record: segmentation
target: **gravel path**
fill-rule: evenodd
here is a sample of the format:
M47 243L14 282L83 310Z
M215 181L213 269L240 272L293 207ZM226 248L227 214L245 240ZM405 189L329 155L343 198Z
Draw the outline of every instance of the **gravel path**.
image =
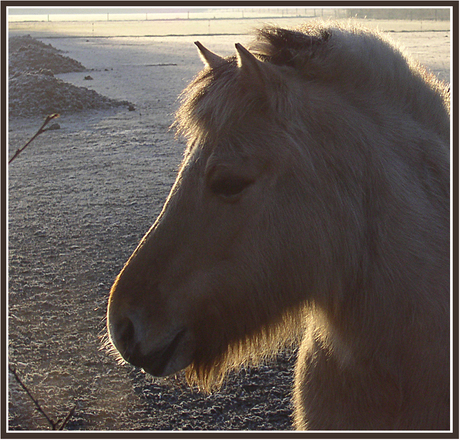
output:
M55 77L56 74L75 72L83 72L88 71L81 63L61 53L61 51L48 44L44 44L28 35L9 38L9 116L28 116L40 114L61 113L71 113L91 109L105 109L120 106L129 106L129 102L111 99L101 95L95 91L84 87L79 87ZM94 79L89 75L85 75L84 80L89 81Z

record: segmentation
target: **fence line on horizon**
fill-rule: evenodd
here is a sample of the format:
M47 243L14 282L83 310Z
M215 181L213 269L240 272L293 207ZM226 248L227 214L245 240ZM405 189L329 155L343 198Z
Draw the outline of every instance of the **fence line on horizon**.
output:
M212 9L204 11L183 10L167 13L144 12L124 14L109 12L105 14L52 14L20 15L9 14L8 19L11 22L31 21L48 22L75 21L141 21L186 20L255 19L291 18L299 17L314 18L318 17L331 19L356 18L400 20L427 20L442 21L450 19L450 8L442 8L424 9L418 8L401 8L397 9L383 8L350 8L346 9L330 8L240 8L236 9Z

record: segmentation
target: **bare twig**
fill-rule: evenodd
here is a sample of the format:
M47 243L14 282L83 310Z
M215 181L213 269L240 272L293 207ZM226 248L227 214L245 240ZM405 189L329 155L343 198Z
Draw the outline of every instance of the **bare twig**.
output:
M21 152L25 150L32 141L38 136L45 131L46 131L45 127L51 120L59 117L60 116L58 113L54 113L47 116L43 124L36 133L23 147L18 149L11 159L10 159L8 163L10 164Z
M65 426L73 415L76 409L77 405L76 405L70 410L65 418L61 424L60 423L62 419L55 421L50 417L48 415L40 405L37 400L32 394L25 384L23 382L19 376L15 368L12 368L9 364L9 370L14 376L16 380L21 386L35 405L37 409L46 419L51 426L53 430L63 430Z
M70 419L73 415L77 407L77 405L74 405L74 406L68 413L66 417L61 425L58 430L63 430L65 426Z
M16 370L17 369L10 366L9 367L10 372L12 372L16 380L34 403L37 409L47 420L52 427L53 430L55 430L56 424L47 414L42 408L26 386L22 381L18 375Z

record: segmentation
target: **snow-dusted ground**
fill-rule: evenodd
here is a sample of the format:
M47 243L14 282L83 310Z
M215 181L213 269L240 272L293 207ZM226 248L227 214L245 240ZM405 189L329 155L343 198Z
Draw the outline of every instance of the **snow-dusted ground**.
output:
M124 108L64 114L57 121L62 128L41 135L9 166L9 361L53 418L63 417L75 403L78 407L66 428L75 430L196 429L216 430L229 429L290 429L290 395L293 359L286 353L270 364L234 375L220 392L207 397L191 390L179 380L154 379L129 366L119 366L111 355L100 348L109 289L116 275L139 241L158 215L172 184L182 156L183 146L168 129L173 120L177 95L202 67L193 42L197 39L221 56L233 53L236 41L245 44L251 39L242 29L253 27L251 23L231 21L226 29L222 20L215 32L227 31L235 35L208 35L208 22L204 20L194 32L175 22L174 27L154 29L149 32L204 34L179 36L131 36L141 25L118 23L118 32L111 28L102 39L92 35L90 24L73 24L73 31L65 26L51 28L49 23L10 26L11 35L29 34L55 46L90 69L91 81L83 80L89 72L76 72L56 75L68 83L90 88L105 96L134 103L136 112ZM404 33L400 22L394 22L391 36L444 81L450 81L450 32L443 28L426 31L434 23L407 25L422 27ZM22 430L49 429L47 423L10 374L9 428ZM44 114L28 118L9 118L9 156L27 141L41 125Z

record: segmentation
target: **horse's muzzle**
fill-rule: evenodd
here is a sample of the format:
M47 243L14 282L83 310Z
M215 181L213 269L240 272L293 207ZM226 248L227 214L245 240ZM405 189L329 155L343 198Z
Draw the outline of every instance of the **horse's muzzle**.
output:
M125 361L135 366L143 369L151 375L161 377L173 374L181 370L190 364L192 359L193 347L192 341L189 333L185 327L174 332L170 332L171 336L164 339L154 345L155 341L143 341L139 331L136 331L136 326L131 319L127 317L123 317L118 322L109 324L109 333L113 344Z

